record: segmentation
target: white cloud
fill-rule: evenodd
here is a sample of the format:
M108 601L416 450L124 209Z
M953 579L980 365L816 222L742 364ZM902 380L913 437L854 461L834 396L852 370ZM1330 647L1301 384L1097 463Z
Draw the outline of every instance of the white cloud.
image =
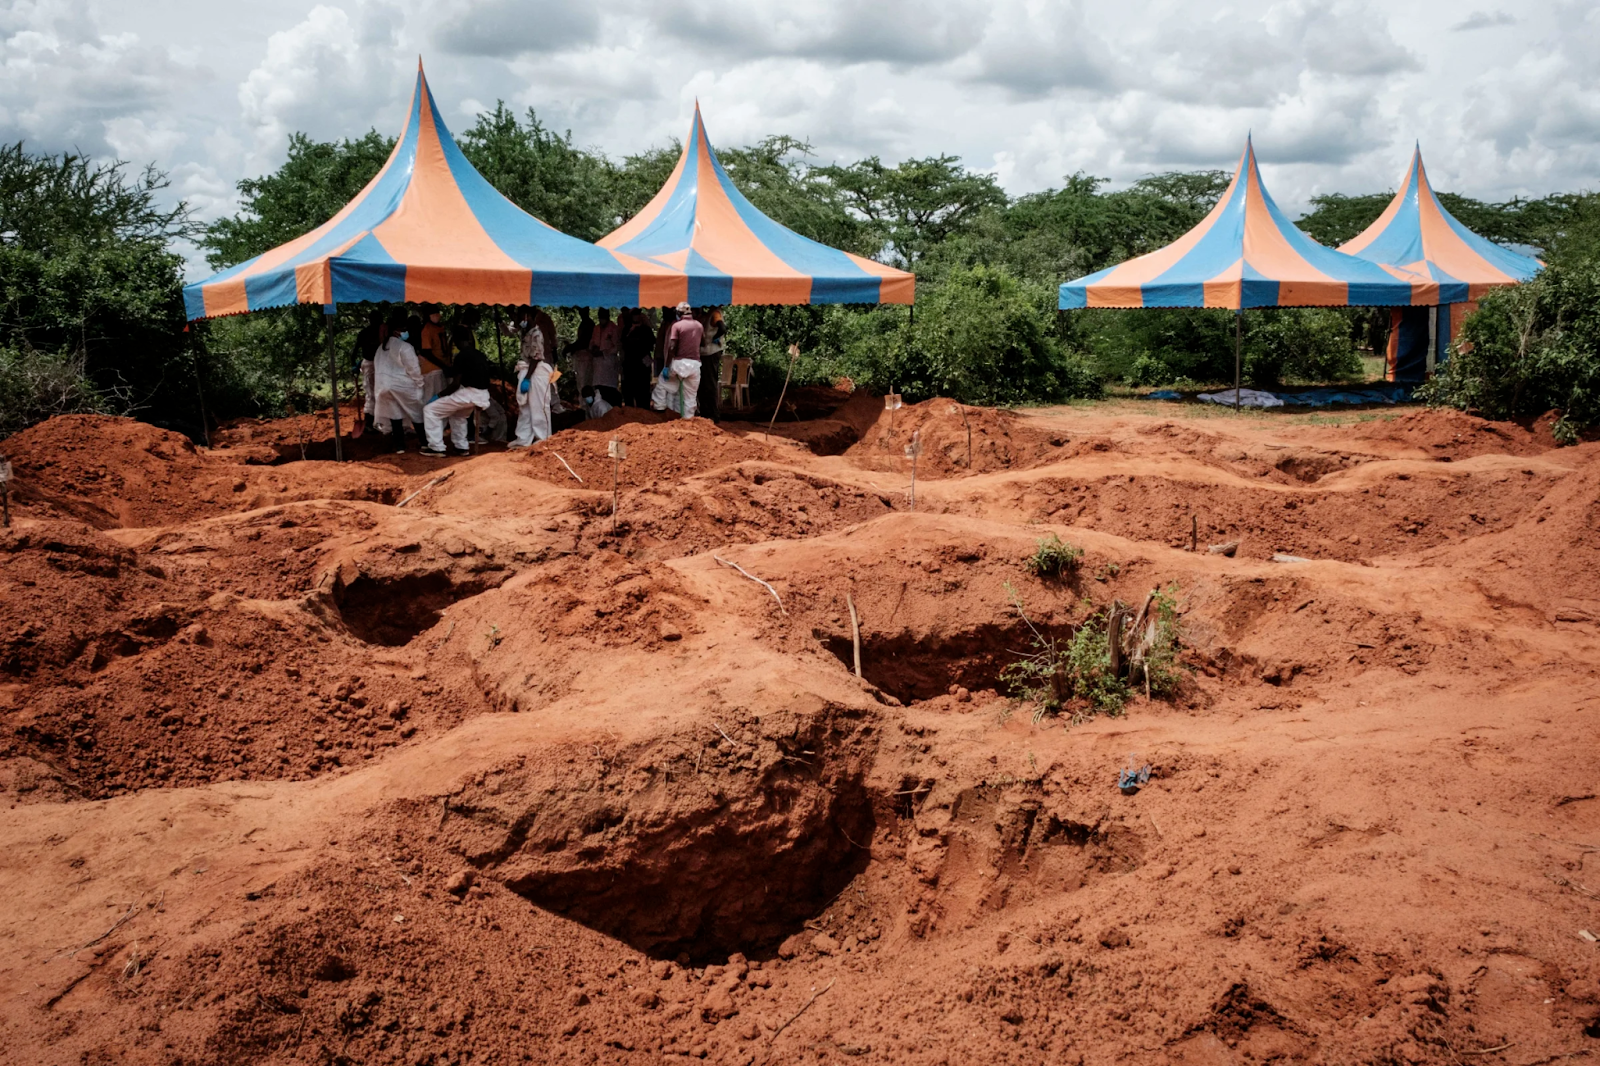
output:
M434 38L447 54L496 57L509 57L532 53L550 54L576 45L588 44L597 40L601 24L598 7L587 3L572 3L565 0L465 0L427 13L437 17Z
M1021 96L1043 95L1064 88L1109 89L1121 79L1110 45L1089 25L1079 0L1057 3L1047 0L1005 0L992 6L981 40L969 56L975 66L974 79L1002 86Z
M24 0L0 10L0 137L28 140L35 148L54 151L77 149L96 155L116 154L117 148L107 136L113 124L119 123L125 137L132 136L132 122L140 123L171 102L173 86L182 80L204 81L204 72L175 61L163 47L142 41L136 33L103 33L89 0ZM179 140L164 138L147 146L170 151Z
M0 0L0 137L159 164L204 219L233 211L235 182L281 163L291 131L329 139L399 131L420 51L443 112L458 132L498 99L617 157L683 137L697 95L715 143L732 147L777 132L809 139L821 160L961 154L970 167L992 170L1013 193L1038 189L1080 169L1122 182L1172 167L1231 167L1249 130L1277 199L1291 212L1315 192L1387 189L1420 139L1440 187L1491 198L1585 187L1600 170L1600 16L1591 4L1535 0L1467 15L1445 0L1396 5L1366 0L892 0L276 0L271 4L221 5L209 0Z
M792 56L849 63L881 62L906 66L954 59L970 49L976 28L983 24L987 7L978 0L947 0L936 5L912 0L788 0L782 3L754 3L749 0L669 0L640 6L639 14L653 22L661 33L673 35L677 41L663 52L689 64L705 60L727 62L763 56Z
M410 98L416 60L399 45L398 32L403 20L402 12L388 5L357 3L354 16L341 7L317 5L297 24L269 36L263 60L247 73L237 91L241 117L255 145L257 157L265 161L280 158L289 133L301 131L323 138L358 137L384 117L386 127L396 125L395 118Z
M1458 32L1497 27L1515 25L1518 21L1514 16L1502 11L1475 11L1465 19L1453 25L1451 29Z

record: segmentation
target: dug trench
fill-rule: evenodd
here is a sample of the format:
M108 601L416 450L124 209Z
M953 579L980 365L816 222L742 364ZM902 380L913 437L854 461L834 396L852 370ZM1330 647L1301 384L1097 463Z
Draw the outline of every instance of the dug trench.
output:
M865 867L879 807L887 798L872 796L863 781L874 755L877 720L857 709L829 706L814 714L745 715L718 726L708 741L704 733L660 736L553 766L522 761L488 771L446 800L441 812L421 811L424 824L439 817L438 842L473 871L537 905L621 940L649 956L702 964L737 953L767 957L842 891Z
M281 496L160 526L90 529L30 502L0 556L3 618L0 912L0 1042L47 1063L833 1062L959 1063L1527 1062L1591 1054L1600 1008L1590 931L1598 805L1578 783L1595 778L1593 581L1561 555L1593 547L1591 450L1406 469L1374 442L1355 464L1309 456L1241 491L1236 480L1177 472L1181 441L1152 459L1105 425L1026 455L1013 425L1011 462L929 482L928 513L908 514L879 464L754 451L706 426L632 428L646 482L623 490L638 523L609 540L597 500L550 456L479 456L404 511L368 500L285 502L317 463L262 468L285 480ZM1091 611L1177 583L1190 682L1173 702L1132 698L1120 717L1037 721L994 683L1034 625L1064 635ZM1179 495L1277 543L1303 525L1315 562L1275 565L1249 544L1234 557L1173 550L1188 524ZM1052 531L1085 550L1070 580L1036 579L1022 561ZM1417 517L1471 537L1433 539L1392 527ZM862 626L864 680L851 673L851 604ZM1137 795L1117 791L1118 768L1152 766ZM1312 453L1329 429L1272 428ZM587 478L603 439L564 455ZM226 488L226 459L210 454L195 469Z

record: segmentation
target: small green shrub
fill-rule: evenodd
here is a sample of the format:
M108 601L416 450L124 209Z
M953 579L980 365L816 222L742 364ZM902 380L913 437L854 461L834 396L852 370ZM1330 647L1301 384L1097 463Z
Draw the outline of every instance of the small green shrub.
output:
M1173 694L1183 677L1183 669L1177 658L1182 638L1177 607L1178 585L1174 583L1153 593L1148 617L1154 624L1154 638L1138 668L1152 697L1163 697Z
M1430 404L1454 406L1494 420L1537 416L1554 408L1562 413L1554 429L1558 444L1576 443L1582 430L1600 423L1600 264L1587 262L1568 267L1553 265L1528 282L1491 291L1465 322L1447 361L1435 379L1417 391L1417 396Z
M1082 549L1061 540L1058 535L1053 533L1038 542L1036 549L1024 562L1027 569L1041 579L1059 578L1075 571L1084 553Z
M1091 713L1120 714L1128 694L1127 686L1112 669L1107 611L1101 610L1079 625L1066 649L1066 666L1071 678L1072 695L1087 700Z
M1030 651L1019 654L1019 658L1002 669L1000 677L1014 697L1034 705L1033 722L1062 711L1070 700L1082 699L1088 707L1072 717L1075 723L1094 713L1119 714L1127 696L1126 686L1112 672L1106 612L1095 613L1079 625L1068 642L1059 641L1033 624L1016 592L1008 586L1016 610L1030 631Z
M1094 609L1064 642L1033 625L1015 591L1008 586L1014 607L1029 629L1031 649L1003 668L1000 677L1015 698L1035 705L1034 722L1063 711L1071 702L1077 709L1071 718L1075 724L1094 714L1119 715L1134 685L1141 683L1153 699L1172 695L1182 682L1184 668L1177 659L1181 643L1181 624L1177 606L1177 584L1155 590L1142 620L1123 613L1128 627L1121 634L1121 647L1129 653L1121 657L1121 668L1114 668L1110 632L1113 615L1127 610L1121 604Z

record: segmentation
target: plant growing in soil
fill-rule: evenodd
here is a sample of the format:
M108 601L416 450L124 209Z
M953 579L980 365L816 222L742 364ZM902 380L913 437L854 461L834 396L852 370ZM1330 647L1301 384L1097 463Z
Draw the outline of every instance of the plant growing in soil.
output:
M1035 551L1024 562L1028 570L1041 579L1059 578L1075 571L1084 553L1082 549L1061 540L1058 535L1052 533L1039 541Z
M1030 650L1002 669L1000 676L1016 699L1035 705L1034 723L1048 715L1061 713L1072 701L1078 701L1071 720L1075 724L1096 713L1119 715L1133 686L1142 684L1149 698L1172 695L1181 681L1183 668L1177 659L1182 632L1177 603L1177 584L1152 590L1144 608L1135 616L1120 601L1099 609L1088 603L1090 613L1063 642L1033 624L1015 590L1007 586L1015 608L1031 633Z
M1142 670L1150 695L1157 697L1167 696L1175 691L1182 677L1182 668L1178 660L1178 652L1181 640L1180 622L1177 606L1178 586L1176 582L1152 592L1147 615L1152 626L1150 643L1142 657Z
M1117 675L1112 662L1106 610L1097 611L1077 626L1070 639L1062 642L1033 624L1016 592L1007 585L1014 606L1030 632L1030 650L1002 669L1000 677L1015 698L1033 704L1035 725L1047 715L1059 714L1071 700L1080 699L1086 705L1071 716L1074 725L1095 713L1119 714L1126 699L1127 687Z

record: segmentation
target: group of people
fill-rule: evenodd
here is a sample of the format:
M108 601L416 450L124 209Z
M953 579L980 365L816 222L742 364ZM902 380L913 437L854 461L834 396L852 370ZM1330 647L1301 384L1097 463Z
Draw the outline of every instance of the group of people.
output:
M421 437L421 455L445 456L448 444L458 454L468 453L474 440L510 441L510 448L525 448L553 433L555 416L567 410L560 399L556 324L545 310L527 305L513 310L499 328L519 346L513 374L494 364L478 349L477 332L483 318L477 307L462 308L447 327L437 306L423 305L416 313L400 308L373 311L353 351L364 394L364 427L389 435L396 451L405 452L407 430ZM616 322L604 307L591 319L587 308L580 309L576 339L560 350L571 366L585 417L600 417L616 406L629 405L676 413L681 417L718 417L726 328L719 309L693 309L686 302L662 311L658 328L653 311L624 309ZM492 387L497 379L507 386L516 411L515 432Z

